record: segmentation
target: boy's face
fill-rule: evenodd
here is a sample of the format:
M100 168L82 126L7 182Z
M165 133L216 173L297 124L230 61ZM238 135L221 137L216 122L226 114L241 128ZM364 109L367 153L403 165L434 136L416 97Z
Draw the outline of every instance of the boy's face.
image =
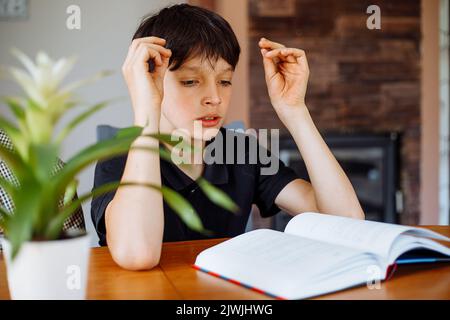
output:
M215 136L222 125L227 112L231 96L232 89L231 84L233 73L232 67L224 60L220 57L216 62L198 57L194 57L185 61L180 68L173 72L168 70L165 75L164 82L164 97L162 102L161 131L167 133L171 133L177 129L183 129L187 131L193 139L208 140ZM194 122L197 122L197 128L201 128L202 133L194 129Z

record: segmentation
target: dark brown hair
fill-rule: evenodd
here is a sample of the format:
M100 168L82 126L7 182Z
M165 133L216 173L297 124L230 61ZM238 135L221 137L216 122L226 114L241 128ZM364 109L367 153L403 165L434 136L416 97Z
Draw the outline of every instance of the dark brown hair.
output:
M172 55L169 62L169 70L174 71L178 69L189 58L197 56L213 61L222 58L235 69L239 59L240 51L240 47L236 37L229 23L219 15L209 10L199 7L186 4L177 4L163 9L156 14L144 17L133 38L134 39L152 36L160 37L166 39L166 45L164 46L172 51ZM154 64L149 60L150 70L153 71Z

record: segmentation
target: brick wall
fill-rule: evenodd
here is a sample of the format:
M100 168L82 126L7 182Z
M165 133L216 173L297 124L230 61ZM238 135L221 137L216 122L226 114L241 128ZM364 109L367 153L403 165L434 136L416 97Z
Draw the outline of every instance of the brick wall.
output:
M420 164L420 47L421 43L420 14L420 0L363 1L345 0L287 0L281 1L249 0L250 80L250 120L252 128L280 128L285 130L272 109L267 93L261 59L257 43L262 36L284 44L289 47L303 48L307 53L311 72L307 96L307 103L315 123L322 133L329 131L355 131L374 132L397 131L402 133L401 159L401 187L404 193L405 206L401 221L405 224L417 224L419 220ZM366 7L375 3L381 7L381 30L368 30L366 26Z

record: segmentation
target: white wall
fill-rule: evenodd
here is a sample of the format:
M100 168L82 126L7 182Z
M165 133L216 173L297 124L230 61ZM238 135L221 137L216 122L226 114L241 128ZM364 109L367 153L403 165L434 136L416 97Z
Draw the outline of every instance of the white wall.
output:
M78 91L85 102L92 103L116 97L125 97L122 103L111 106L92 117L72 133L65 142L62 159L67 159L82 148L94 142L96 137L95 132L96 126L100 124L109 124L117 126L127 126L132 124L132 112L127 89L120 72L121 67L126 55L132 36L138 25L142 16L173 3L185 1L147 0L29 0L29 18L25 20L0 21L0 65L19 65L8 51L13 46L34 57L38 50L42 49L55 58L77 55L79 60L72 72L68 77L67 81L79 79L95 73L101 70L114 70L116 74ZM66 26L66 20L69 16L66 12L67 7L74 4L81 8L81 30L68 30ZM79 194L90 191L92 187L94 166L90 166L80 177ZM93 244L97 244L97 238L91 222L90 213L90 203L86 203L83 207L88 230L92 232ZM10 95L18 92L14 84L5 82L2 78L0 85L0 95ZM4 106L0 106L0 112L4 114Z

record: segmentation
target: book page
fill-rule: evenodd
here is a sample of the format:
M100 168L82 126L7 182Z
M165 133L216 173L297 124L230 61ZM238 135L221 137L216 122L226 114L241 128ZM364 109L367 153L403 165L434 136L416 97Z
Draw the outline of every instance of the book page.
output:
M415 230L417 234L433 236L433 232L417 232L418 228L378 222L354 219L345 217L314 213L302 213L291 219L285 229L285 233L293 234L299 236L354 248L368 252L374 253L386 259L389 255L390 249L395 239L401 234L408 231ZM435 234L436 238L440 235ZM439 236L445 239L447 237Z
M352 273L352 265L372 265L378 262L374 256L366 254L357 250L308 239L268 229L259 229L242 234L203 251L196 258L195 265L203 269L214 272L227 278L239 281L244 284L252 286L284 296L321 281L325 275L332 273L342 278Z

